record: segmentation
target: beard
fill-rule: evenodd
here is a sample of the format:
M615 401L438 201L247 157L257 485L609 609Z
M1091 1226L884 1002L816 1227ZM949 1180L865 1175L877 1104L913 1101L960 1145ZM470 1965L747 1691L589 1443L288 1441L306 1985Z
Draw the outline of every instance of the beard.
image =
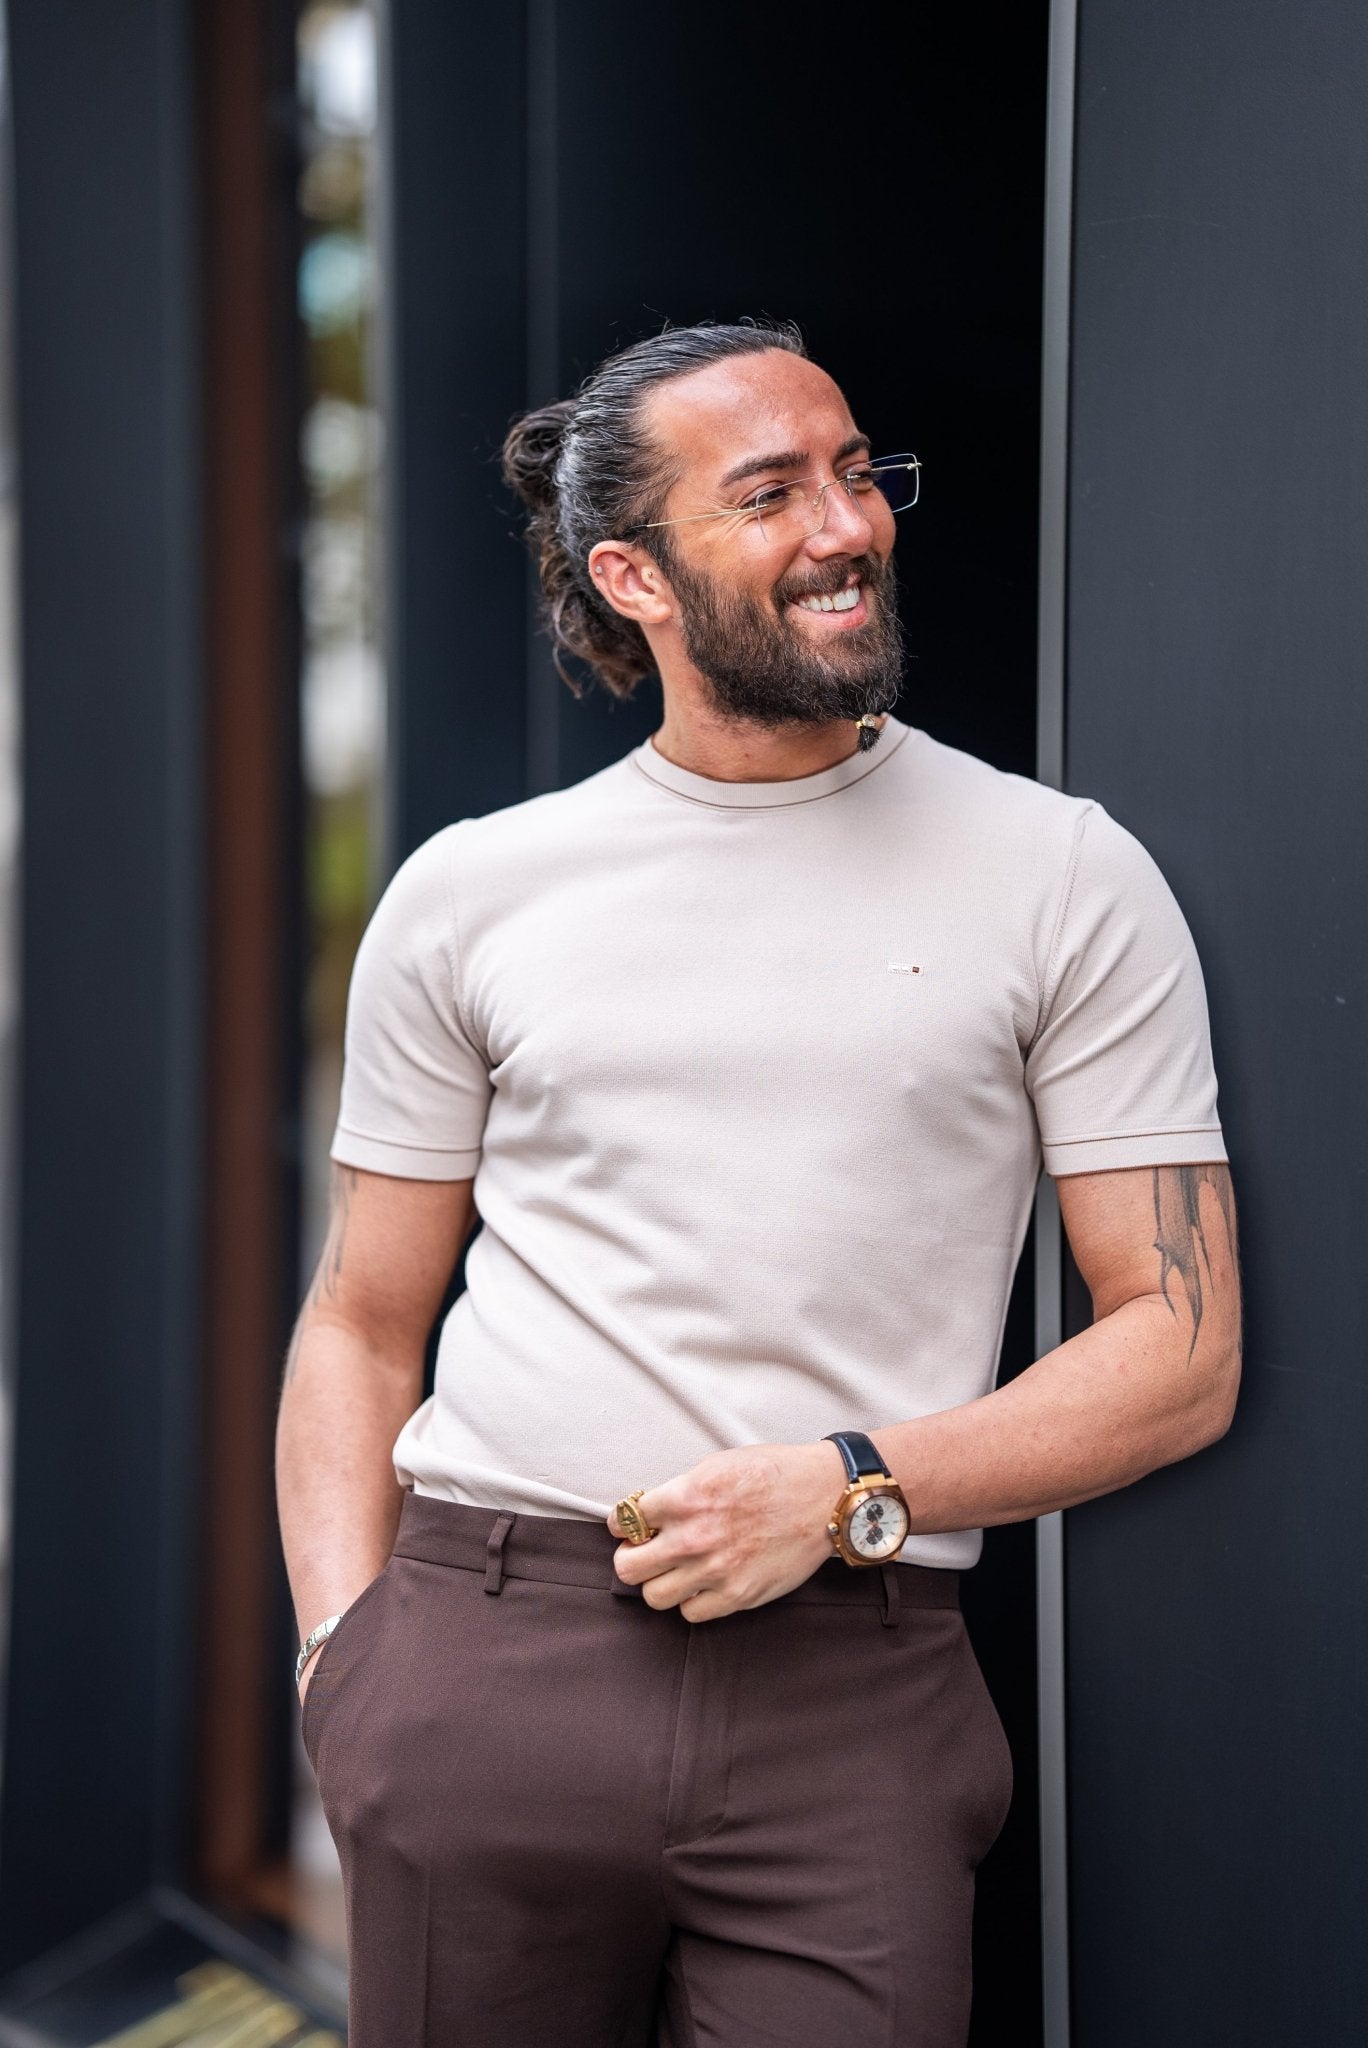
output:
M857 719L891 710L897 699L902 675L902 645L895 600L896 580L892 562L867 555L783 579L764 600L730 589L675 560L662 564L680 602L680 628L684 651L709 688L715 710L722 716L767 727ZM871 615L863 626L830 638L827 646L815 646L788 616L785 606L804 595L834 594L845 586L852 570L858 571Z

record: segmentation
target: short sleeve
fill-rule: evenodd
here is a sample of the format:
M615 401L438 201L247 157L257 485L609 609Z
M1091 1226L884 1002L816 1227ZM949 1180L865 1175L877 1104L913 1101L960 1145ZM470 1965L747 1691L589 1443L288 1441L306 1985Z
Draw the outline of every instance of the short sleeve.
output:
M1089 804L1080 817L1046 966L1041 1024L1027 1056L1026 1084L1035 1106L1046 1169L1053 1177L1115 1168L1224 1160L1202 972L1186 922L1164 878L1148 852L1097 804Z
M448 828L418 849L399 869L379 902L358 949L348 995L341 1105L330 1155L336 1162L402 1178L445 1180L472 1179L478 1165L490 1090L487 1064L467 1030L461 1012L459 950L449 873L454 827Z

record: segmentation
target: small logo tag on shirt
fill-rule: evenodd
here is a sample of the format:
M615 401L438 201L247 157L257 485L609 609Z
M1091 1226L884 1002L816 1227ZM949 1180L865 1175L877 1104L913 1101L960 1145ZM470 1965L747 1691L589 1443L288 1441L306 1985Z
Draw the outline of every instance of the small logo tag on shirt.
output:
M889 973L895 974L919 977L923 976L923 969L921 965L901 960L890 960L887 964Z

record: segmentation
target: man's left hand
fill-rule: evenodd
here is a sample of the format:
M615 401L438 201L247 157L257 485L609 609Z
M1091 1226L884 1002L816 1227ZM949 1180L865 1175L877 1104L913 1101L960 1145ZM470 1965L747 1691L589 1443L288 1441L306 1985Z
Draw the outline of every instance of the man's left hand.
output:
M687 1473L644 1492L636 1505L657 1534L644 1545L621 1544L614 1560L619 1579L642 1587L645 1601L657 1610L676 1606L691 1624L762 1605L801 1585L833 1553L826 1526L846 1481L844 1465L836 1445L823 1441L814 1444L752 1446L710 1454ZM614 1510L605 1519L614 1536L622 1533Z

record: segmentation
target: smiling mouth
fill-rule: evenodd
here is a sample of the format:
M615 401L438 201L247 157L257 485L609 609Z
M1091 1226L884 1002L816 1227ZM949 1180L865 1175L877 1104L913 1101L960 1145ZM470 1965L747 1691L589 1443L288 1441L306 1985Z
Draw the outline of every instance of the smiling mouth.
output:
M861 607L864 593L862 580L858 572L852 572L845 585L834 593L812 593L789 601L793 608L818 613L849 613Z

